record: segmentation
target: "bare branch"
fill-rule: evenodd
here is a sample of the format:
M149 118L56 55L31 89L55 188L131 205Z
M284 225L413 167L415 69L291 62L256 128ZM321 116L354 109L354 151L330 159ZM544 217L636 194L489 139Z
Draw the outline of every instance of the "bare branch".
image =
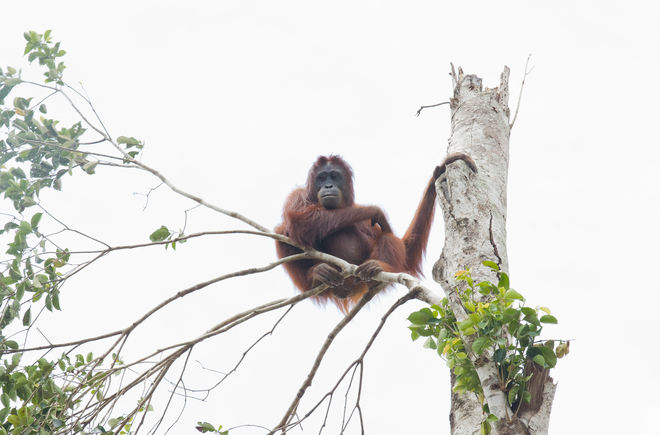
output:
M284 434L290 421L294 416L298 405L305 392L312 382L325 354L338 334L373 297L375 293L374 289L370 289L362 298L340 322L336 326L328 335L315 360L307 377L297 392L296 396L281 420L273 430L269 434L273 434L280 429Z
M57 149L74 153L78 153L82 155L89 156L100 157L120 161L124 161L124 158L101 153L94 152L68 148L54 143L25 139L25 143ZM123 164L121 165L115 165L122 168L127 166Z
M445 102L437 103L437 104L421 106L416 113L416 116L419 117L422 111L423 110L429 108L437 107L443 105L451 103L448 101Z
M368 341L359 357L350 364L338 379L334 386L300 419L293 424L289 424L288 428L294 425L297 425L311 416L326 399L329 399L328 408L326 412L326 418L333 395L341 383L352 369L354 370L363 366L365 357L377 337L381 331L385 323L391 314L399 307L408 301L418 296L419 290L415 289L410 291L395 302L381 318L381 321ZM361 414L360 410L357 411ZM358 394L359 399L360 394Z
M67 93L63 89L29 81L22 81L25 83L44 88L60 93L69 103L74 110L80 117L91 129L95 131L111 144L122 156L124 161L129 162L157 177L173 191L206 207L225 215L241 221L261 231L266 233L270 232L267 228L239 213L216 206L195 195L184 191L175 186L172 182L161 173L155 169L130 156L127 152L112 139L97 114L90 100L71 87L66 85L84 99L91 107L95 115L103 127L103 131L95 125L86 117Z
M187 390L190 392L199 392L203 391L207 394L201 399L204 400L207 398L210 391L216 388L223 382L231 375L236 372L238 368L244 360L249 352L254 348L264 339L268 336L272 335L274 331L281 322L289 313L295 304L291 304L289 307L275 323L271 329L262 335L247 348L243 353L237 362L232 369L228 372L224 373L221 379L215 384L208 389L200 390Z
M531 52L527 58L525 66L525 70L521 84L520 90L517 103L516 108L513 119L510 124L510 129L512 129L517 118L521 102L526 77L530 74L533 69L528 71L528 66L531 56Z
M22 349L7 349L2 352L7 353L28 352L32 351L57 348L83 344L88 342L101 340L107 338L119 335L124 336L129 334L138 326L153 314L172 302L194 292L221 281L240 276L245 276L270 270L285 262L308 258L307 254L303 253L283 258L267 265L260 267L246 269L222 275L204 282L199 283L186 289L180 291L151 309L140 318L124 329L104 334L94 337L63 343L51 344ZM278 304L283 301L298 302L300 295L288 299L280 300L261 306L262 307L268 306L272 304ZM181 345L174 345L171 347L176 347ZM304 297L313 296L311 294ZM283 304L288 306L288 303Z

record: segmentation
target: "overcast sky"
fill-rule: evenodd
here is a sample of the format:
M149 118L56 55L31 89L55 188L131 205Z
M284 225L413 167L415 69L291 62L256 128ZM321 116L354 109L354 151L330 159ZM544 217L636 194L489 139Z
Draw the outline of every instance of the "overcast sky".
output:
M529 304L550 306L560 325L547 327L545 338L572 338L571 353L551 372L558 385L550 428L551 434L649 434L656 425L660 379L657 373L658 279L660 153L654 127L658 125L660 15L656 1L585 1L581 2L307 1L119 1L107 2L2 2L0 65L25 66L23 30L51 30L67 52L65 81L82 83L111 134L135 136L147 142L143 159L181 187L227 209L236 210L269 227L279 224L284 197L305 181L308 168L319 154L341 154L356 172L356 202L382 206L399 236L405 231L433 167L443 159L449 134L449 109L445 105L414 116L419 106L448 100L451 91L450 62L483 78L485 86L496 87L504 65L511 67L511 105L514 110L527 56L533 54L518 118L511 135L508 204L508 249L512 286L525 295ZM61 297L64 313L44 318L49 341L56 342L121 328L179 289L239 268L266 264L276 258L271 241L219 237L186 243L175 253L159 249L114 254L67 284ZM229 427L242 424L275 425L294 396L325 336L342 316L333 308L306 303L296 308L275 333L250 355L238 373L203 402L190 400L177 426L170 433L190 433L196 420L208 420ZM449 370L437 355L410 341L405 317L423 304L410 302L393 316L366 360L362 402L368 434L449 433ZM144 242L159 225L182 228L185 210L193 205L160 188L151 194L145 211L145 194L159 183L146 175L102 168L94 178L81 175L65 179L63 192L43 196L47 208L74 227L113 244ZM294 294L292 285L282 270L210 287L162 313L134 337L126 352L135 357L166 343L196 336L238 309ZM404 290L396 288L370 306L338 339L301 408L307 411L357 355L383 313ZM275 316L204 344L193 356L188 387L209 388L219 375L204 368L227 372L250 343L270 328ZM188 213L186 232L237 227L226 217L198 209ZM442 248L443 223L436 217L424 269L427 277ZM318 419L305 424L306 432L317 433ZM343 392L335 398L333 412L341 412ZM238 434L264 433L257 428L244 428ZM326 432L336 434L337 414ZM181 401L166 423L175 420ZM360 433L355 423L348 433Z

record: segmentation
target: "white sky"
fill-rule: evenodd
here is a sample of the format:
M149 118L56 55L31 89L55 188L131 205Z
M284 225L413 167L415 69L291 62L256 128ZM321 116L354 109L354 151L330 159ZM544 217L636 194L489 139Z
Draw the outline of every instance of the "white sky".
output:
M495 87L504 64L510 65L513 110L528 53L533 55L518 120L512 133L508 201L508 247L512 284L533 305L549 305L561 323L546 329L547 338L573 338L570 355L551 374L559 382L550 428L552 434L610 434L649 433L656 424L660 379L657 374L658 245L660 154L652 127L658 123L660 19L657 3L632 1L546 2L337 1L324 3L304 1L115 2L2 2L0 65L24 66L22 31L50 29L67 51L67 82L82 82L113 136L132 135L147 141L143 161L160 170L179 186L225 208L240 211L270 228L279 223L283 200L292 188L303 183L309 166L318 154L341 153L356 171L356 201L383 206L399 235L406 229L432 169L445 155L449 124L447 105L413 116L419 106L447 100L450 92L449 62L482 77L486 86ZM111 255L67 285L62 296L63 314L44 317L42 329L53 343L118 329L179 289L238 268L266 264L275 257L271 241L232 237L190 242L173 254L160 249ZM204 402L190 401L173 433L190 433L197 419L230 426L249 423L272 426L287 408L328 331L341 319L338 312L307 303L297 307L269 339L249 356L239 372ZM363 405L367 434L448 433L449 371L437 355L410 341L405 317L422 304L410 303L395 314L366 359ZM159 183L144 175L101 168L97 176L65 178L63 192L43 196L46 207L75 228L114 244L143 242L161 224L180 229L188 203L161 188L152 194L146 212L142 195ZM136 334L127 351L137 357L160 345L196 336L238 309L293 294L292 286L282 270L209 287L166 310ZM301 409L307 410L357 355L384 311L403 291L398 288L371 305L337 341ZM203 345L192 357L213 370L229 370L247 346L272 324L273 316ZM229 219L198 209L189 214L187 232L235 227ZM443 219L436 217L425 265L427 277L442 248ZM192 363L188 387L209 387L218 376ZM317 434L317 420L305 424L306 431ZM336 397L333 409L340 413L343 393ZM171 424L181 406L180 401L164 426ZM336 415L326 433L336 433ZM237 434L264 433L248 427Z

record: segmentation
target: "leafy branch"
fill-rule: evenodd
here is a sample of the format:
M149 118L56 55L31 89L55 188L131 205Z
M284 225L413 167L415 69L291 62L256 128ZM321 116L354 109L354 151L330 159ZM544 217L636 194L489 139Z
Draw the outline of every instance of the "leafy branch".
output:
M463 320L457 320L454 309L450 305L448 298L443 298L439 303L412 313L409 317L411 334L413 341L425 336L424 347L435 350L443 358L456 377L454 391L458 393L475 393L483 406L486 417L482 424L482 432L490 433L490 424L498 419L490 414L481 382L476 368L489 360L496 364L499 387L506 395L508 404L513 408L515 417L523 404L531 402L531 393L528 387L530 380L534 375L533 364L544 370L555 367L558 358L568 354L568 341L560 341L556 347L554 340L539 340L544 324L556 324L557 320L547 307L525 307L523 296L509 285L509 277L492 260L482 263L499 274L499 281L496 285L488 281L474 282L469 269L457 271L455 275L456 281L466 283L463 289L456 288L461 306L467 315Z

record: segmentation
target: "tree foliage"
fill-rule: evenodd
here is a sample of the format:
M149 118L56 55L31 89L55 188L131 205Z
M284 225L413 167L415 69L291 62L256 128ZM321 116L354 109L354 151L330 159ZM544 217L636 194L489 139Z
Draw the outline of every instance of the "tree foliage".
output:
M1 405L0 414L0 434L15 434L32 433L47 434L63 431L83 431L85 416L77 412L85 402L103 400L104 389L109 377L122 365L115 355L96 357L91 353L81 354L62 353L58 358L39 358L35 361L26 360L18 344L7 331L31 330L39 310L60 311L60 286L77 268L70 264L70 250L58 246L38 227L46 211L40 204L40 194L46 189L62 190L62 179L77 172L94 176L97 165L128 165L126 155L134 158L144 145L135 138L122 136L116 140L119 156L100 155L85 148L100 141L83 142L85 117L72 102L69 93L79 93L63 81L65 66L61 59L66 53L57 42L53 42L50 30L42 34L32 31L25 33L26 44L25 52L30 63L37 61L45 77L43 84L24 79L21 70L13 67L0 68L0 191L12 204L14 212L2 215L5 221L0 232L8 241L6 253L10 257L2 262L3 267L0 271L0 296L2 300L0 315L0 352L2 359L0 370ZM69 100L81 120L66 126L48 116L47 102L56 96ZM111 417L93 429L94 433L129 432L131 418ZM23 95L19 91L34 89L47 92L42 98Z
M499 384L506 393L509 405L517 412L523 402L530 402L531 394L527 387L532 375L525 367L530 361L545 369L554 368L558 359L567 353L569 343L561 341L556 348L554 340L539 340L544 324L556 324L557 320L547 307L529 307L524 305L525 300L521 294L509 286L509 276L499 269L498 264L485 260L484 264L499 273L499 281L496 285L488 281L474 282L469 269L457 271L455 275L457 281L466 283L463 289L456 288L463 308L468 314L467 319L459 322L451 309L447 298L443 298L442 303L414 312L409 316L411 335L413 341L426 336L424 347L436 350L439 355L446 360L448 366L456 377L454 391L460 393L476 393L483 407L486 416L481 430L488 433L492 421L475 367L483 357L494 360L498 368Z

